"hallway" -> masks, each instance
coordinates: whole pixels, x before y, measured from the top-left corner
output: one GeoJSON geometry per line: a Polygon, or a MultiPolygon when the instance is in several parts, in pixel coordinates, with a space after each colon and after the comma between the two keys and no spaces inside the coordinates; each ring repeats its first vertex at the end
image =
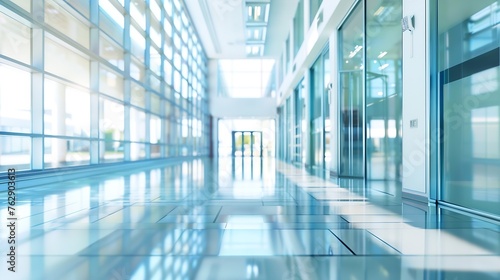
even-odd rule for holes
{"type": "MultiPolygon", "coordinates": [[[[311,175],[304,170],[270,158],[222,158],[217,162],[201,159],[106,175],[95,175],[84,178],[17,190],[17,278],[4,269],[1,277],[9,275],[9,279],[305,279],[500,279],[500,226],[442,209],[428,208],[402,201],[396,187],[381,191],[377,186],[367,187],[361,182],[346,179],[339,184],[311,175]]],[[[0,211],[1,219],[6,222],[7,206],[4,199],[0,211]]],[[[2,227],[1,244],[7,244],[7,231],[2,227]]]]}

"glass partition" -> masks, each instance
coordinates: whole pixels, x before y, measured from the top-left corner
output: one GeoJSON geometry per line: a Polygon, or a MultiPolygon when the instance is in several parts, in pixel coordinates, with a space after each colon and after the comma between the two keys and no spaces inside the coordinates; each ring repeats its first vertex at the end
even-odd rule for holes
{"type": "Polygon", "coordinates": [[[462,1],[462,5],[456,5],[455,1],[443,0],[438,2],[438,48],[440,81],[439,82],[439,94],[441,103],[440,122],[442,135],[441,152],[442,156],[441,169],[441,199],[446,202],[489,214],[500,215],[499,203],[500,199],[500,97],[499,93],[500,71],[499,63],[500,57],[500,37],[498,33],[498,25],[500,21],[500,1],[462,1]]]}
{"type": "Polygon", "coordinates": [[[402,0],[377,0],[375,1],[366,1],[366,45],[370,46],[366,51],[366,74],[365,78],[366,92],[366,176],[367,180],[394,180],[399,181],[401,178],[399,172],[402,159],[402,67],[401,58],[402,34],[400,27],[402,12],[402,0]]]}

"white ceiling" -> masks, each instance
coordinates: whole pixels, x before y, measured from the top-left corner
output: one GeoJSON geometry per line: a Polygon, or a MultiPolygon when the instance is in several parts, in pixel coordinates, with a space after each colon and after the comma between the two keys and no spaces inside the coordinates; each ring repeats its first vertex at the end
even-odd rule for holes
{"type": "MultiPolygon", "coordinates": [[[[245,0],[186,0],[185,3],[207,53],[208,58],[213,59],[244,58],[246,57],[245,0]]],[[[281,54],[284,43],[288,35],[293,17],[297,6],[298,0],[271,0],[267,32],[265,42],[264,57],[269,58],[276,58],[281,54]]],[[[260,0],[252,0],[252,2],[257,2],[260,0]]]]}

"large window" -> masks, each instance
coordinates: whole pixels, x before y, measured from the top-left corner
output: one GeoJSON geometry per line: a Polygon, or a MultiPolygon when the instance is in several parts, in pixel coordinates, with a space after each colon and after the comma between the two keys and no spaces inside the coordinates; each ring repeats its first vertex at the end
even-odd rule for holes
{"type": "Polygon", "coordinates": [[[142,1],[97,0],[98,9],[92,9],[88,1],[62,1],[48,0],[41,2],[20,0],[13,2],[29,13],[18,14],[18,9],[8,10],[11,2],[0,9],[0,45],[0,166],[21,169],[41,169],[168,157],[172,155],[207,155],[209,150],[209,121],[207,95],[207,60],[183,1],[159,0],[142,1]],[[44,16],[31,20],[25,16],[36,17],[39,13],[30,14],[31,4],[36,2],[44,16]]]}

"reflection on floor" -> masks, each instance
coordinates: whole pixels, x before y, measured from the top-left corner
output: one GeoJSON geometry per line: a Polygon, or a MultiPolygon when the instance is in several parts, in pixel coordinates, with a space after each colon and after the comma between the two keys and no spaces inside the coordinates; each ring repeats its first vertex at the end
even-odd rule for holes
{"type": "MultiPolygon", "coordinates": [[[[85,178],[77,181],[66,181],[17,191],[17,273],[9,272],[4,261],[0,273],[0,279],[297,279],[500,279],[500,228],[496,225],[441,209],[418,207],[402,201],[395,188],[370,188],[360,181],[346,180],[335,182],[310,175],[306,171],[272,159],[230,158],[216,161],[196,160],[165,167],[85,178]]],[[[3,253],[7,245],[7,229],[2,225],[0,245],[3,253]]],[[[7,204],[3,199],[0,214],[2,222],[7,222],[7,204]]]]}

